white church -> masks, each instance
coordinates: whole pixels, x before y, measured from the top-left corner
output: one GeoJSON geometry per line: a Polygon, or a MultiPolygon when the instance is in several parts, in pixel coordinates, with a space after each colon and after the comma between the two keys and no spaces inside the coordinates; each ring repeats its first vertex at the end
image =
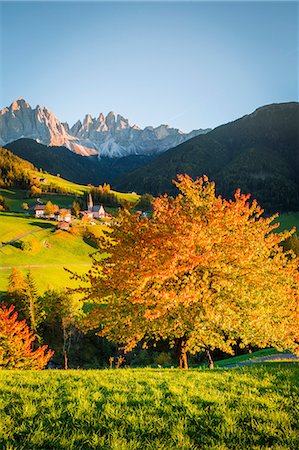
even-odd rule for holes
{"type": "Polygon", "coordinates": [[[98,219],[109,218],[112,217],[105,211],[103,206],[101,205],[94,205],[93,202],[91,194],[89,194],[89,198],[87,206],[87,211],[85,212],[88,218],[94,218],[98,219]]]}

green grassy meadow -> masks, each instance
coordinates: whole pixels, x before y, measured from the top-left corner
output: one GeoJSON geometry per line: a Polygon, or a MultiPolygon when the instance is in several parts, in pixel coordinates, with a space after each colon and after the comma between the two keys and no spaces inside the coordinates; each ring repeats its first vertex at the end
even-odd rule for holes
{"type": "Polygon", "coordinates": [[[280,215],[275,221],[280,223],[280,225],[277,230],[278,231],[291,230],[295,225],[298,236],[299,234],[299,212],[288,212],[290,213],[285,213],[280,215]]]}
{"type": "MultiPolygon", "coordinates": [[[[56,176],[48,174],[45,175],[48,181],[48,184],[52,184],[59,187],[66,189],[72,193],[76,195],[82,195],[86,192],[89,192],[90,188],[89,186],[77,184],[56,176]]],[[[115,191],[110,191],[114,194],[120,199],[126,200],[131,202],[135,202],[139,196],[135,194],[127,193],[123,193],[115,191]]],[[[40,173],[36,172],[35,176],[40,176],[40,173]]]]}
{"type": "MultiPolygon", "coordinates": [[[[0,294],[7,290],[8,278],[12,267],[18,267],[22,272],[26,273],[29,267],[37,284],[40,294],[49,288],[76,287],[79,283],[70,279],[69,274],[63,269],[66,267],[80,274],[85,273],[91,264],[90,254],[96,250],[81,236],[76,236],[60,231],[55,231],[55,223],[41,219],[37,219],[31,214],[24,212],[22,204],[26,202],[30,208],[36,204],[36,198],[28,198],[25,190],[12,188],[1,188],[0,193],[7,202],[10,212],[0,212],[0,245],[27,233],[33,233],[24,237],[21,241],[31,241],[32,251],[22,251],[16,243],[0,248],[0,294]]],[[[68,190],[69,194],[41,194],[40,197],[45,204],[48,200],[62,207],[70,208],[74,200],[79,196],[89,191],[90,187],[73,183],[56,176],[45,174],[48,183],[68,190]]],[[[138,199],[138,195],[121,193],[112,191],[118,198],[133,202],[138,199]]],[[[105,225],[98,225],[93,230],[105,228],[105,225]]],[[[42,175],[38,172],[34,172],[31,174],[38,177],[42,175]]]]}
{"type": "MultiPolygon", "coordinates": [[[[12,188],[6,189],[2,188],[0,191],[0,195],[4,197],[9,207],[10,211],[16,212],[20,212],[24,213],[22,206],[23,203],[27,203],[29,207],[33,207],[36,203],[36,198],[28,198],[26,195],[26,191],[19,189],[12,188]]],[[[59,205],[60,207],[69,208],[71,207],[74,200],[75,200],[76,196],[75,194],[71,195],[51,194],[42,194],[39,196],[45,204],[48,200],[59,205]]]]}
{"type": "Polygon", "coordinates": [[[84,371],[80,370],[64,371],[51,370],[38,372],[28,371],[1,371],[0,446],[1,450],[100,449],[126,450],[149,449],[171,449],[175,450],[208,449],[220,450],[277,449],[299,449],[299,364],[261,365],[227,370],[221,369],[180,371],[176,369],[125,369],[94,371],[84,371]]]}
{"type": "MultiPolygon", "coordinates": [[[[78,236],[59,230],[55,230],[55,222],[36,218],[22,214],[16,214],[8,212],[2,212],[0,215],[0,245],[27,233],[32,233],[20,239],[23,241],[30,241],[33,250],[25,251],[18,247],[18,242],[10,244],[0,248],[0,291],[7,291],[8,277],[11,272],[11,267],[18,267],[23,273],[27,272],[29,267],[37,284],[40,294],[49,288],[76,287],[79,282],[70,279],[69,274],[63,269],[66,267],[78,273],[85,273],[91,265],[91,259],[89,255],[95,252],[95,249],[90,245],[79,235],[78,236]]],[[[100,234],[105,227],[104,225],[98,225],[93,227],[100,234]]]]}
{"type": "MultiPolygon", "coordinates": [[[[76,185],[65,180],[60,180],[67,183],[67,187],[73,192],[67,195],[59,194],[44,193],[39,195],[39,196],[44,203],[48,201],[57,204],[61,207],[66,208],[71,208],[73,202],[78,196],[83,195],[84,191],[89,191],[89,186],[84,186],[76,185]],[[69,185],[73,186],[75,187],[70,187],[69,185]]],[[[20,189],[10,188],[9,189],[1,188],[0,191],[0,195],[3,196],[7,203],[10,211],[19,212],[24,212],[22,205],[23,203],[27,203],[29,207],[33,207],[36,203],[36,198],[28,198],[25,191],[20,189]]],[[[137,195],[128,193],[121,193],[114,191],[110,191],[113,193],[120,199],[130,201],[128,202],[133,202],[137,201],[138,197],[137,195]]]]}

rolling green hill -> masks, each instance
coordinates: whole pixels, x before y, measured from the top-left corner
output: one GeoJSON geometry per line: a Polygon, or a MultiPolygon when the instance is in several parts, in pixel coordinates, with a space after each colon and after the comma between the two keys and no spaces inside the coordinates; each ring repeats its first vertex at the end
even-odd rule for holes
{"type": "MultiPolygon", "coordinates": [[[[34,196],[41,197],[44,202],[50,200],[62,207],[70,207],[75,199],[88,193],[93,189],[91,185],[83,185],[68,181],[59,176],[55,176],[41,171],[36,168],[30,163],[16,156],[8,150],[0,147],[0,193],[6,201],[10,209],[14,211],[22,211],[22,204],[27,202],[30,207],[37,201],[28,195],[31,186],[34,184],[38,186],[40,193],[34,196]]],[[[123,193],[115,191],[110,191],[120,201],[124,200],[135,203],[140,196],[130,193],[123,193]]]]}
{"type": "MultiPolygon", "coordinates": [[[[40,197],[44,204],[49,200],[61,207],[70,208],[74,200],[81,198],[84,207],[86,196],[93,187],[70,182],[60,177],[39,171],[31,164],[14,155],[5,149],[0,148],[0,168],[1,172],[0,187],[0,194],[4,199],[10,210],[9,212],[0,211],[0,292],[7,290],[8,278],[12,267],[18,267],[25,272],[30,268],[41,292],[51,287],[55,288],[76,285],[75,281],[70,281],[68,273],[64,270],[64,266],[79,273],[84,273],[92,263],[89,254],[96,251],[80,233],[73,234],[55,229],[55,222],[36,219],[31,208],[36,204],[36,197],[40,197]],[[28,192],[35,179],[39,187],[43,191],[34,197],[28,196],[28,192]],[[30,251],[21,250],[21,241],[29,242],[32,247],[30,251]],[[24,214],[23,203],[28,205],[29,211],[24,214]],[[12,239],[17,241],[9,243],[12,239]]],[[[108,191],[116,196],[119,201],[124,200],[131,202],[137,202],[139,195],[108,191]]],[[[102,232],[105,225],[98,224],[92,227],[92,232],[97,234],[102,232]]],[[[80,226],[78,221],[78,231],[80,226]]]]}
{"type": "MultiPolygon", "coordinates": [[[[36,280],[40,293],[49,288],[55,288],[68,286],[73,287],[77,284],[69,278],[69,274],[63,269],[66,267],[80,273],[86,272],[91,264],[91,258],[88,256],[96,251],[81,235],[74,235],[70,233],[55,229],[55,222],[39,219],[33,217],[20,214],[1,212],[0,218],[0,291],[5,291],[7,288],[8,278],[12,267],[19,267],[24,273],[30,268],[36,280]],[[22,250],[20,247],[20,241],[26,242],[30,242],[32,249],[29,251],[22,250]],[[5,244],[17,238],[17,241],[6,245],[5,244]]],[[[108,229],[103,225],[97,225],[92,227],[92,231],[102,235],[102,229],[108,229]]]]}
{"type": "Polygon", "coordinates": [[[250,192],[267,211],[294,211],[299,210],[299,103],[293,102],[266,106],[258,109],[253,113],[235,121],[219,127],[204,135],[198,136],[164,153],[147,165],[131,173],[115,186],[120,189],[135,190],[140,193],[149,192],[155,195],[166,192],[173,194],[177,192],[172,180],[176,178],[176,174],[187,173],[194,178],[206,174],[216,182],[217,191],[225,197],[231,197],[239,186],[244,193],[250,192]]]}

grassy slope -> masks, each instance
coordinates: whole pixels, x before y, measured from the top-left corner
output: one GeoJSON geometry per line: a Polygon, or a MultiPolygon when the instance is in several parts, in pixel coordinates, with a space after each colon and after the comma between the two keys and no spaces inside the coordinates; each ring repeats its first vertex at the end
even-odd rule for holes
{"type": "Polygon", "coordinates": [[[277,231],[291,230],[295,225],[297,232],[298,236],[299,234],[299,212],[288,212],[290,213],[285,213],[280,215],[275,221],[280,223],[279,229],[278,227],[277,231]]]}
{"type": "MultiPolygon", "coordinates": [[[[88,191],[90,189],[86,186],[82,186],[67,182],[65,180],[61,180],[65,183],[67,183],[67,188],[73,192],[69,195],[57,194],[42,194],[39,196],[45,204],[49,200],[53,203],[57,204],[61,207],[65,207],[70,208],[73,202],[76,198],[84,193],[84,191],[88,191]]],[[[30,207],[36,204],[36,198],[28,198],[26,195],[26,191],[14,188],[1,188],[0,193],[5,199],[11,211],[19,212],[23,212],[22,204],[27,203],[30,207]]],[[[138,200],[138,195],[127,193],[122,193],[115,191],[110,191],[113,193],[120,199],[126,200],[130,202],[134,202],[138,200]]],[[[50,180],[50,175],[46,177],[50,180]]],[[[63,186],[63,183],[60,185],[63,186]]]]}
{"type": "MultiPolygon", "coordinates": [[[[20,212],[24,212],[21,204],[26,203],[31,207],[36,204],[36,198],[28,198],[26,195],[26,191],[18,189],[12,188],[6,189],[2,188],[4,189],[0,189],[0,193],[5,199],[11,211],[20,212]]],[[[75,195],[71,196],[68,195],[48,194],[39,195],[45,204],[49,199],[53,203],[57,204],[61,207],[67,207],[67,208],[71,207],[72,203],[76,196],[75,195]]]]}
{"type": "MultiPolygon", "coordinates": [[[[68,267],[73,270],[83,273],[87,270],[91,263],[89,255],[95,251],[93,247],[84,242],[81,236],[74,236],[70,234],[59,230],[55,231],[53,222],[37,219],[23,215],[19,215],[11,213],[0,213],[0,242],[7,242],[24,234],[31,231],[39,231],[23,238],[22,240],[31,242],[33,247],[32,251],[23,251],[14,244],[8,245],[0,249],[0,286],[0,291],[5,291],[7,287],[7,279],[11,271],[10,266],[20,266],[25,273],[28,269],[28,266],[32,266],[31,270],[37,282],[38,287],[41,292],[50,287],[74,286],[74,282],[69,279],[68,273],[64,271],[63,267],[68,267]],[[8,269],[2,270],[1,268],[5,267],[8,269]]],[[[98,226],[99,232],[102,230],[102,226],[98,226]]]]}
{"type": "Polygon", "coordinates": [[[267,348],[269,349],[264,349],[254,352],[236,356],[231,357],[215,362],[215,366],[220,367],[226,366],[227,365],[236,364],[242,362],[256,359],[262,357],[280,353],[276,349],[272,348],[267,348]]]}
{"type": "MultiPolygon", "coordinates": [[[[80,185],[63,179],[52,175],[46,174],[45,176],[48,180],[49,183],[52,183],[60,187],[71,190],[72,192],[76,194],[81,195],[85,192],[87,192],[90,190],[89,186],[80,185]]],[[[138,199],[138,195],[134,194],[117,192],[118,191],[110,191],[113,193],[120,199],[123,199],[132,202],[136,201],[138,199]]]]}
{"type": "Polygon", "coordinates": [[[112,449],[116,450],[151,449],[171,449],[175,450],[210,449],[218,450],[235,449],[263,449],[270,448],[283,450],[299,448],[299,364],[276,364],[272,365],[229,370],[219,369],[212,372],[205,370],[185,371],[156,369],[126,369],[99,371],[46,371],[42,372],[18,371],[1,371],[0,388],[2,392],[0,420],[0,448],[5,449],[68,449],[112,449]]]}
{"type": "MultiPolygon", "coordinates": [[[[30,252],[25,252],[12,245],[0,249],[0,292],[7,290],[7,279],[11,271],[10,266],[19,266],[25,273],[30,265],[40,292],[50,287],[57,288],[64,286],[75,286],[76,282],[70,281],[68,273],[64,271],[63,267],[68,267],[78,273],[84,273],[91,262],[88,255],[95,250],[84,242],[80,236],[73,236],[60,230],[53,233],[53,222],[36,219],[32,216],[9,213],[0,213],[0,243],[6,242],[27,232],[42,229],[43,231],[25,238],[22,240],[30,240],[34,249],[30,252]],[[46,265],[49,267],[33,267],[37,265],[46,265]],[[1,266],[7,268],[1,270],[1,266]]],[[[49,174],[42,174],[36,171],[32,171],[33,176],[41,177],[45,176],[50,183],[68,190],[70,195],[54,194],[40,194],[44,203],[50,200],[62,207],[70,208],[75,198],[89,191],[89,186],[79,185],[49,174]]],[[[11,211],[18,212],[24,212],[21,204],[26,203],[31,207],[36,203],[36,198],[27,198],[25,190],[10,188],[2,188],[0,193],[5,199],[11,211]]],[[[118,198],[133,202],[138,199],[138,195],[112,191],[118,198]]]]}

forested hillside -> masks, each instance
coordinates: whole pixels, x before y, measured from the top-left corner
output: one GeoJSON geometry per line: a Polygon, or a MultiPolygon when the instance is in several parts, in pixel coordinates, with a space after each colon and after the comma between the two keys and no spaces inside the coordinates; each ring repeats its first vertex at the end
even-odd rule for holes
{"type": "Polygon", "coordinates": [[[53,174],[59,174],[64,178],[73,182],[77,183],[98,185],[105,182],[110,183],[147,163],[153,159],[153,156],[139,155],[131,155],[120,158],[111,158],[105,157],[100,159],[96,156],[92,156],[88,157],[79,155],[62,146],[47,146],[39,143],[32,139],[24,139],[24,138],[5,145],[6,148],[20,157],[32,162],[35,166],[53,174]]]}
{"type": "Polygon", "coordinates": [[[30,185],[30,172],[34,170],[34,166],[30,163],[21,159],[5,149],[0,147],[0,186],[2,187],[17,186],[21,187],[26,188],[30,185]]]}
{"type": "Polygon", "coordinates": [[[172,182],[178,173],[186,173],[194,177],[204,174],[215,180],[219,193],[226,197],[231,197],[238,186],[244,192],[251,192],[263,207],[271,211],[299,210],[299,103],[293,103],[275,104],[260,108],[253,113],[235,121],[219,127],[204,135],[196,137],[166,152],[146,166],[133,172],[119,183],[117,187],[123,189],[133,189],[139,192],[149,192],[155,195],[166,192],[176,194],[176,189],[172,182]]]}

